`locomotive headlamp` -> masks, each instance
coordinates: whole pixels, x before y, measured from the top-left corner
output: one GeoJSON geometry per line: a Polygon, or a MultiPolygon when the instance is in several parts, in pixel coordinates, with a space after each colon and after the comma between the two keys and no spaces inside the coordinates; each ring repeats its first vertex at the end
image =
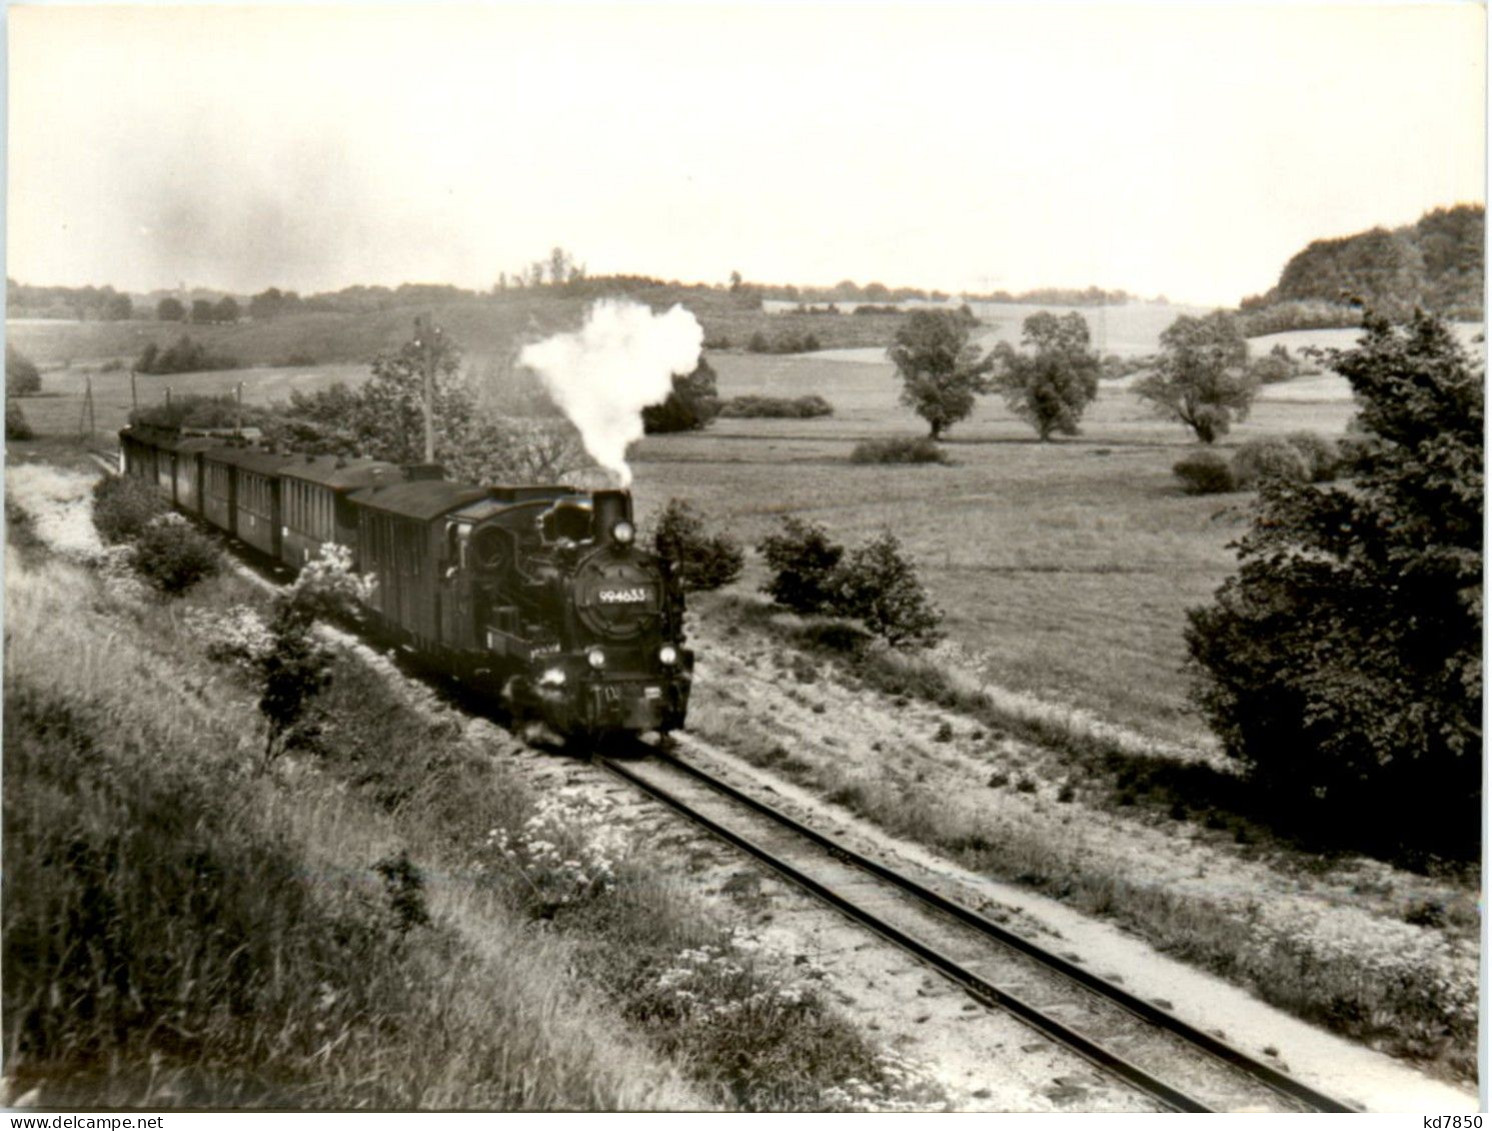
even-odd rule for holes
{"type": "Polygon", "coordinates": [[[605,652],[599,648],[592,648],[588,653],[587,658],[591,667],[598,670],[604,667],[606,662],[605,652]]]}
{"type": "Polygon", "coordinates": [[[632,544],[635,534],[634,528],[631,523],[625,520],[619,520],[612,528],[612,536],[615,542],[622,545],[632,544]]]}
{"type": "Polygon", "coordinates": [[[660,648],[658,655],[660,662],[667,666],[671,666],[677,662],[678,656],[676,649],[671,645],[665,645],[660,648]]]}

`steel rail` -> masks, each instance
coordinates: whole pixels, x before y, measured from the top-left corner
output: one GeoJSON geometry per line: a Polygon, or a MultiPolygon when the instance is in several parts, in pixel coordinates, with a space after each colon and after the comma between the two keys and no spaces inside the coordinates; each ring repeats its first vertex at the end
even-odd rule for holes
{"type": "Polygon", "coordinates": [[[1239,1049],[1085,969],[1049,951],[967,907],[957,903],[783,813],[672,754],[654,750],[654,755],[736,802],[775,821],[846,862],[894,886],[905,893],[1077,983],[1150,1024],[1207,1053],[1286,1098],[1306,1104],[1316,1111],[1346,1113],[1358,1110],[1270,1066],[1239,1049]]]}
{"type": "Polygon", "coordinates": [[[692,821],[761,861],[777,873],[929,965],[982,1002],[1010,1012],[1100,1068],[1114,1074],[1171,1109],[1183,1112],[1211,1112],[1210,1108],[1041,1011],[960,965],[957,961],[895,927],[745,837],[710,818],[680,798],[610,758],[599,757],[598,764],[688,817],[692,821]]]}

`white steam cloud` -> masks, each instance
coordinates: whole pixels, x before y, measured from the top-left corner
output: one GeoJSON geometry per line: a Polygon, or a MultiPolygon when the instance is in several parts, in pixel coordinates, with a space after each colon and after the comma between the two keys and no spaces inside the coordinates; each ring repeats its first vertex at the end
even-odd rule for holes
{"type": "Polygon", "coordinates": [[[592,305],[579,332],[559,334],[523,348],[518,363],[536,370],[553,400],[577,427],[587,451],[601,466],[616,476],[623,488],[631,484],[632,474],[625,458],[628,446],[643,436],[642,408],[664,401],[672,389],[672,375],[692,373],[698,362],[704,331],[692,313],[677,304],[660,316],[636,302],[602,299],[592,305]]]}

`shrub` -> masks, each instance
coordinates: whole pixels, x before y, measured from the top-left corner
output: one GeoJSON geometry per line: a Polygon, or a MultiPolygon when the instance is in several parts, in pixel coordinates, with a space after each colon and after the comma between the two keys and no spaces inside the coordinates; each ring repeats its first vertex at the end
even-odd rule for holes
{"type": "Polygon", "coordinates": [[[663,404],[647,406],[643,410],[644,431],[649,434],[666,433],[702,429],[720,412],[715,371],[701,355],[694,370],[690,375],[673,375],[673,388],[663,404]]]}
{"type": "Polygon", "coordinates": [[[946,464],[950,461],[945,451],[931,437],[899,438],[861,441],[851,452],[851,462],[859,464],[946,464]]]}
{"type": "Polygon", "coordinates": [[[872,632],[896,647],[925,647],[937,641],[942,614],[931,602],[912,565],[903,554],[898,540],[889,531],[850,552],[835,575],[833,611],[861,621],[872,632]]]}
{"type": "Polygon", "coordinates": [[[147,406],[132,411],[129,418],[131,424],[167,429],[196,428],[233,428],[241,421],[246,425],[260,425],[266,416],[261,410],[242,408],[232,396],[187,395],[174,398],[171,402],[147,406]]]}
{"type": "Polygon", "coordinates": [[[6,343],[6,391],[8,397],[25,396],[41,392],[41,379],[38,367],[11,345],[6,343]]]}
{"type": "Polygon", "coordinates": [[[805,419],[833,415],[833,406],[821,396],[811,395],[795,398],[771,397],[756,395],[748,395],[731,399],[722,405],[720,415],[727,418],[770,418],[805,419]]]}
{"type": "Polygon", "coordinates": [[[1186,494],[1199,495],[1226,493],[1236,489],[1232,470],[1226,460],[1214,451],[1204,450],[1188,454],[1173,465],[1172,471],[1182,483],[1182,489],[1186,494]]]}
{"type": "Polygon", "coordinates": [[[106,543],[120,543],[138,537],[151,522],[166,512],[167,508],[152,483],[130,476],[106,476],[95,484],[92,491],[93,501],[93,522],[106,543]]]}
{"type": "Polygon", "coordinates": [[[7,399],[5,417],[5,440],[21,441],[33,439],[35,434],[29,424],[19,403],[7,399]]]}
{"type": "Polygon", "coordinates": [[[287,602],[282,604],[270,627],[272,646],[259,662],[263,693],[257,705],[267,724],[263,761],[266,766],[299,739],[311,702],[330,685],[333,656],[312,634],[312,622],[287,602]]]}
{"type": "Polygon", "coordinates": [[[1286,435],[1285,440],[1299,451],[1307,462],[1311,482],[1334,482],[1340,458],[1340,453],[1337,443],[1317,433],[1309,431],[1298,431],[1286,435]]]}
{"type": "MultiPolygon", "coordinates": [[[[823,527],[786,515],[780,532],[764,539],[757,547],[773,572],[763,590],[784,606],[802,614],[826,614],[860,621],[868,631],[897,647],[923,647],[937,640],[942,614],[932,604],[896,539],[888,531],[846,554],[844,548],[830,540],[823,527]]],[[[860,642],[847,634],[842,643],[859,650],[860,642]]]]}
{"type": "Polygon", "coordinates": [[[211,540],[194,529],[178,516],[163,514],[140,530],[134,549],[134,568],[156,589],[169,596],[180,596],[198,582],[217,573],[220,567],[218,550],[211,540]]]}
{"type": "Polygon", "coordinates": [[[231,369],[240,368],[237,358],[212,353],[205,344],[196,341],[187,335],[182,335],[177,341],[163,350],[152,342],[145,347],[135,364],[135,368],[141,373],[164,374],[231,369]]]}
{"type": "Polygon", "coordinates": [[[1276,437],[1266,437],[1247,441],[1234,453],[1232,464],[1233,478],[1239,489],[1252,488],[1267,480],[1279,480],[1292,483],[1305,483],[1311,480],[1311,466],[1307,459],[1296,446],[1284,439],[1276,437]]]}
{"type": "Polygon", "coordinates": [[[781,354],[811,352],[819,350],[821,346],[819,339],[811,332],[800,333],[788,332],[782,333],[771,339],[760,330],[753,333],[746,347],[751,352],[781,354]]]}
{"type": "Polygon", "coordinates": [[[792,516],[785,516],[779,533],[766,536],[756,548],[772,571],[772,578],[761,588],[778,603],[799,613],[810,614],[829,611],[833,575],[844,554],[844,547],[831,541],[824,527],[792,516]]]}
{"type": "Polygon", "coordinates": [[[737,542],[726,534],[709,535],[702,519],[686,501],[672,497],[661,515],[654,536],[655,552],[670,563],[683,588],[688,591],[714,590],[728,584],[739,576],[744,564],[743,551],[737,542]]]}

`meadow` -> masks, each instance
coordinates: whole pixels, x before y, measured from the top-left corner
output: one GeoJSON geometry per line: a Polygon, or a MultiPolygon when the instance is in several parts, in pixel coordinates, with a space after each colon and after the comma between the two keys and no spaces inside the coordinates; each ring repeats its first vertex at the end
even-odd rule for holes
{"type": "MultiPolygon", "coordinates": [[[[922,433],[922,422],[898,403],[899,383],[889,363],[725,354],[712,357],[722,396],[820,394],[835,406],[835,416],[816,420],[728,420],[698,434],[647,438],[634,457],[637,503],[644,520],[674,496],[686,498],[739,539],[752,545],[790,513],[824,524],[840,542],[853,543],[889,527],[914,555],[928,588],[947,614],[946,630],[983,681],[1073,705],[1158,738],[1206,745],[1208,733],[1187,708],[1182,631],[1187,607],[1205,602],[1233,567],[1228,542],[1243,531],[1249,495],[1183,496],[1170,467],[1196,445],[1182,426],[1158,419],[1126,389],[1105,386],[1084,420],[1084,436],[1045,444],[996,397],[987,397],[947,436],[950,466],[886,467],[850,464],[853,445],[868,438],[922,433]]],[[[1225,454],[1246,439],[1304,429],[1339,437],[1354,411],[1345,382],[1323,383],[1311,399],[1294,399],[1289,384],[1267,388],[1250,417],[1219,445],[1225,454]]]]}

